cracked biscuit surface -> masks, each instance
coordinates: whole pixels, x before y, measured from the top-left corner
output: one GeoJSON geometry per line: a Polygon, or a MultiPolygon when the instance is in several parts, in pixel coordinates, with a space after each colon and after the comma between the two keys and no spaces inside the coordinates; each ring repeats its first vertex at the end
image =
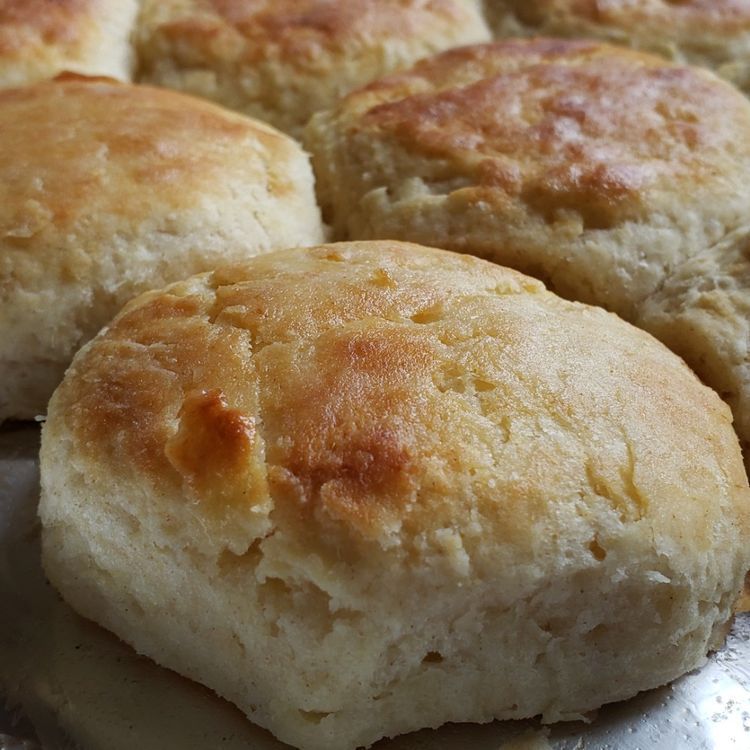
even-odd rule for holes
{"type": "Polygon", "coordinates": [[[0,418],[30,418],[44,413],[48,399],[78,347],[104,326],[126,301],[143,291],[212,267],[222,260],[242,258],[292,244],[320,243],[323,231],[314,197],[312,175],[307,157],[294,141],[267,126],[178,93],[68,75],[51,82],[0,92],[0,413],[0,418]]]}
{"type": "Polygon", "coordinates": [[[475,254],[539,277],[564,296],[604,306],[631,320],[640,302],[656,290],[676,265],[750,219],[750,103],[734,88],[702,69],[673,65],[657,57],[596,42],[538,39],[507,41],[452,50],[422,61],[403,73],[388,76],[345,97],[335,108],[315,116],[306,129],[305,142],[312,154],[321,204],[339,239],[398,238],[475,254]]]}
{"type": "Polygon", "coordinates": [[[406,66],[427,55],[457,45],[490,40],[490,34],[475,0],[144,0],[136,36],[141,80],[207,97],[229,107],[264,120],[296,136],[312,114],[333,104],[341,95],[377,77],[406,66]]]}
{"type": "Polygon", "coordinates": [[[386,241],[329,245],[263,255],[138,297],[78,355],[52,401],[43,434],[41,515],[46,572],[72,606],[161,663],[210,686],[284,741],[309,750],[347,750],[423,726],[539,715],[550,721],[568,718],[671,680],[698,665],[721,640],[750,561],[750,494],[728,408],[659,342],[602,310],[561,300],[533,279],[471,257],[386,241]]]}

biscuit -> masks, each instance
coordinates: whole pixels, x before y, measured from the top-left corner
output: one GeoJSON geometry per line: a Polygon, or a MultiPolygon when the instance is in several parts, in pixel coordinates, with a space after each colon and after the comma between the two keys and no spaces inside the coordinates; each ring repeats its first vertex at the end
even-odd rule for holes
{"type": "Polygon", "coordinates": [[[731,406],[734,416],[734,423],[747,457],[750,445],[750,235],[746,229],[732,234],[722,242],[697,254],[676,268],[657,293],[645,300],[639,311],[637,324],[654,334],[685,360],[703,381],[715,389],[731,406]]]}
{"type": "Polygon", "coordinates": [[[403,239],[475,254],[541,278],[562,296],[602,305],[631,320],[640,301],[655,291],[674,266],[750,220],[750,102],[731,86],[703,69],[674,65],[657,57],[596,42],[538,39],[501,42],[447,51],[350,94],[337,107],[313,117],[304,136],[317,175],[319,199],[338,239],[403,239]]]}
{"type": "Polygon", "coordinates": [[[474,0],[263,0],[144,0],[137,35],[140,80],[203,96],[268,122],[295,136],[314,112],[331,106],[341,95],[381,75],[409,65],[424,56],[456,45],[489,40],[491,35],[474,0]]]}
{"type": "Polygon", "coordinates": [[[0,89],[24,85],[52,77],[64,71],[90,75],[108,76],[122,80],[130,80],[132,64],[130,35],[138,9],[138,0],[0,0],[0,89]]]}
{"type": "Polygon", "coordinates": [[[158,662],[208,685],[286,742],[310,750],[348,750],[424,726],[540,715],[547,721],[567,719],[671,680],[700,664],[721,641],[750,563],[750,493],[728,407],[673,354],[650,336],[601,309],[561,300],[535,280],[475,258],[393,242],[342,244],[267,254],[138,297],[77,356],[51,402],[41,449],[43,554],[47,575],[71,605],[158,662]]]}
{"type": "Polygon", "coordinates": [[[239,259],[282,246],[316,244],[323,238],[309,161],[298,145],[282,133],[206,102],[168,91],[71,76],[0,94],[0,419],[29,418],[44,413],[47,401],[77,348],[97,332],[134,294],[212,267],[222,259],[239,259]]]}
{"type": "Polygon", "coordinates": [[[661,0],[630,0],[623,2],[608,0],[485,0],[485,13],[497,37],[539,36],[574,37],[591,37],[660,54],[675,61],[703,66],[714,70],[747,90],[750,83],[750,5],[744,0],[680,0],[676,2],[661,0]]]}

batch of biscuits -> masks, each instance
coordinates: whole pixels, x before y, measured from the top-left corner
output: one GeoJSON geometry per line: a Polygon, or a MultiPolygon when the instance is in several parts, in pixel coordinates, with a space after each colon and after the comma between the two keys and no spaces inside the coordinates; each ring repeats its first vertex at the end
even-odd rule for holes
{"type": "Polygon", "coordinates": [[[544,722],[580,719],[604,704],[662,685],[701,665],[725,638],[750,561],[750,497],[742,450],[750,444],[750,104],[741,87],[750,81],[750,0],[83,0],[0,0],[0,419],[42,421],[40,512],[45,573],[69,605],[160,664],[206,685],[283,741],[305,750],[350,750],[424,727],[540,716],[544,722]]]}

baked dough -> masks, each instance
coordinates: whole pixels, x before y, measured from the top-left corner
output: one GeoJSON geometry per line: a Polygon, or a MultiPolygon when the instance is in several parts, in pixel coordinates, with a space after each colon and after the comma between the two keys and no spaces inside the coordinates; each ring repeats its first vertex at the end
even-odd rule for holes
{"type": "Polygon", "coordinates": [[[0,421],[11,417],[26,419],[45,413],[46,403],[78,347],[96,333],[134,294],[210,268],[221,260],[243,258],[278,247],[319,243],[324,238],[308,159],[299,146],[287,136],[214,105],[173,92],[74,76],[0,93],[0,421]]]}
{"type": "Polygon", "coordinates": [[[51,403],[41,450],[43,553],[47,574],[69,603],[154,659],[213,688],[281,739],[307,750],[347,750],[427,725],[542,715],[547,722],[573,718],[604,704],[662,684],[703,663],[707,650],[719,646],[750,563],[750,493],[728,407],[662,344],[603,310],[561,300],[533,279],[478,259],[395,242],[341,244],[268,254],[148,293],[134,300],[76,358],[51,403]]]}
{"type": "Polygon", "coordinates": [[[490,33],[474,0],[144,0],[137,35],[139,79],[202,96],[267,121],[295,136],[314,112],[331,106],[340,96],[378,76],[409,65],[424,56],[456,45],[490,40],[490,33]]]}
{"type": "Polygon", "coordinates": [[[750,232],[743,228],[716,246],[704,250],[680,265],[658,291],[644,302],[639,312],[637,324],[653,333],[684,359],[699,376],[729,403],[734,414],[734,423],[747,457],[750,443],[750,232]]]}
{"type": "Polygon", "coordinates": [[[657,57],[596,42],[538,39],[509,41],[448,51],[350,94],[336,107],[312,118],[305,139],[317,174],[319,198],[338,239],[399,238],[476,254],[538,277],[563,296],[602,305],[632,321],[639,302],[653,293],[676,265],[750,221],[750,103],[734,88],[703,69],[674,65],[657,57]]]}
{"type": "Polygon", "coordinates": [[[484,0],[487,18],[498,37],[536,36],[593,37],[628,46],[658,53],[675,61],[700,65],[714,70],[747,90],[750,83],[750,2],[745,0],[611,0],[484,0]]]}
{"type": "Polygon", "coordinates": [[[52,77],[64,71],[95,75],[106,75],[122,80],[129,80],[131,73],[133,57],[129,38],[138,11],[138,0],[0,0],[0,88],[16,87],[52,77]]]}

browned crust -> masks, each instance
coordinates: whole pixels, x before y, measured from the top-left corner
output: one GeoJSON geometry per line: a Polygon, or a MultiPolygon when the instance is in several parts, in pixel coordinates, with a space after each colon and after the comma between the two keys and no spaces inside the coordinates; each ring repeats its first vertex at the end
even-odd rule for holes
{"type": "Polygon", "coordinates": [[[665,32],[674,34],[676,28],[692,31],[699,35],[707,30],[712,33],[720,32],[731,35],[750,32],[750,7],[745,0],[681,0],[675,3],[664,0],[637,0],[624,3],[604,2],[597,0],[488,0],[488,4],[511,11],[523,22],[532,27],[544,27],[548,22],[573,24],[584,22],[597,26],[636,31],[645,28],[658,28],[665,32]]]}
{"type": "MultiPolygon", "coordinates": [[[[741,460],[726,407],[674,357],[649,337],[605,313],[560,301],[531,279],[473,258],[391,242],[358,243],[276,253],[136,299],[76,360],[50,407],[53,421],[63,414],[81,455],[153,486],[158,495],[182,496],[211,516],[248,512],[271,493],[276,515],[298,529],[343,527],[362,537],[385,539],[395,528],[439,528],[465,524],[469,509],[484,524],[528,535],[546,515],[552,497],[562,504],[580,496],[605,501],[622,520],[651,516],[655,523],[676,523],[665,509],[676,491],[687,524],[706,521],[702,487],[730,484],[738,502],[737,523],[750,523],[738,500],[747,494],[741,460]],[[690,488],[684,487],[684,473],[695,460],[700,464],[690,488]]],[[[690,535],[694,545],[708,548],[710,524],[690,535]]]]}
{"type": "Polygon", "coordinates": [[[34,43],[52,46],[57,45],[64,47],[77,44],[90,26],[94,24],[96,15],[102,4],[97,0],[1,0],[0,5],[0,56],[13,56],[34,43]]]}
{"type": "Polygon", "coordinates": [[[454,0],[429,0],[423,3],[412,0],[386,0],[376,3],[369,0],[350,0],[344,3],[324,0],[206,0],[194,3],[192,10],[175,9],[174,18],[159,25],[158,34],[175,45],[175,49],[190,49],[189,57],[197,55],[202,59],[236,59],[238,55],[247,62],[278,57],[288,64],[302,66],[320,64],[315,60],[325,51],[334,54],[363,39],[409,38],[423,32],[425,25],[440,19],[447,23],[466,21],[466,10],[454,0]]]}
{"type": "Polygon", "coordinates": [[[406,73],[385,78],[345,100],[342,111],[364,108],[351,130],[373,132],[373,138],[393,140],[410,151],[434,159],[449,160],[454,169],[470,177],[477,200],[519,200],[549,220],[565,210],[581,212],[587,228],[607,228],[646,209],[646,195],[654,188],[688,180],[697,188],[716,179],[717,159],[726,160],[739,148],[737,123],[750,124],[747,102],[736,91],[697,70],[675,66],[653,56],[590,42],[538,39],[503,42],[449,51],[419,64],[406,73]]]}
{"type": "Polygon", "coordinates": [[[255,424],[253,419],[242,414],[239,410],[229,408],[224,392],[220,389],[194,391],[187,394],[178,415],[179,425],[177,432],[166,442],[164,449],[165,455],[174,468],[181,474],[189,490],[204,503],[221,506],[236,503],[245,504],[244,484],[247,480],[245,469],[251,458],[255,437],[255,424]],[[235,477],[237,482],[228,482],[226,477],[235,477]]]}
{"type": "MultiPolygon", "coordinates": [[[[215,179],[220,186],[220,172],[237,158],[228,154],[230,143],[241,148],[244,141],[261,142],[271,153],[275,148],[288,149],[284,135],[211,104],[174,92],[143,86],[132,86],[107,79],[65,74],[52,81],[0,92],[0,165],[2,206],[7,234],[32,237],[47,226],[61,232],[99,207],[105,215],[116,207],[116,216],[147,217],[153,210],[153,195],[158,192],[160,200],[176,208],[185,208],[195,201],[195,189],[215,179]]],[[[289,189],[289,183],[276,178],[272,186],[279,194],[289,189]]]]}

